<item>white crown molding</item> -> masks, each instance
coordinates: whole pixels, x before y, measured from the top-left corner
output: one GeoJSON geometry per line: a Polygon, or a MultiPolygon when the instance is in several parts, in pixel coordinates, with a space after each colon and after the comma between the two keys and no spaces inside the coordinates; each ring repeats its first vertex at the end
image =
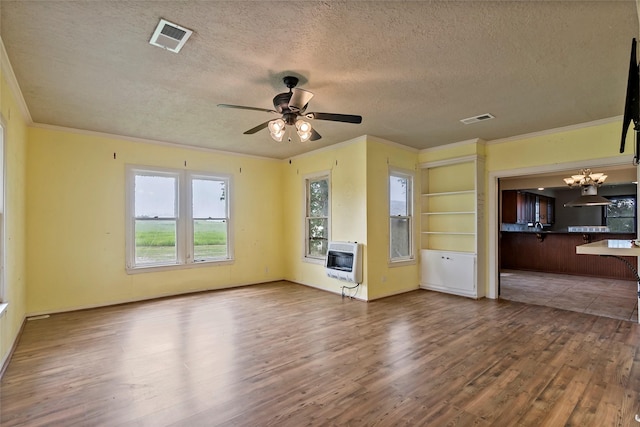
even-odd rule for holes
{"type": "Polygon", "coordinates": [[[306,157],[312,155],[357,143],[370,141],[403,149],[417,154],[420,150],[408,146],[381,138],[366,134],[346,141],[326,146],[309,152],[299,154],[283,160],[283,162],[287,162],[290,160],[294,160],[306,157]]]}
{"type": "Polygon", "coordinates": [[[469,140],[461,141],[448,144],[442,145],[437,146],[419,150],[419,154],[428,153],[444,150],[447,150],[453,148],[470,145],[477,144],[486,144],[486,142],[479,138],[475,138],[469,140]]]}
{"type": "Polygon", "coordinates": [[[452,165],[457,164],[471,162],[476,161],[481,157],[475,154],[466,156],[450,158],[441,160],[426,162],[420,164],[419,167],[422,168],[432,168],[452,165]]]}
{"type": "Polygon", "coordinates": [[[588,122],[561,127],[535,132],[504,138],[497,139],[486,142],[487,145],[510,142],[544,136],[559,133],[572,131],[607,124],[618,122],[622,122],[623,116],[614,117],[596,120],[588,122]]]}
{"type": "Polygon", "coordinates": [[[361,142],[366,141],[368,135],[363,135],[349,140],[334,144],[319,148],[315,150],[299,154],[282,160],[282,162],[288,162],[291,160],[295,160],[303,158],[312,155],[338,148],[344,147],[353,144],[361,142]]]}
{"type": "Polygon", "coordinates": [[[32,123],[30,127],[48,130],[64,132],[83,135],[114,139],[125,141],[163,146],[188,150],[191,150],[224,155],[273,161],[276,162],[281,162],[280,159],[262,156],[231,152],[209,148],[171,142],[160,141],[141,138],[107,133],[59,126],[37,123],[32,123]]]}
{"type": "Polygon", "coordinates": [[[0,38],[0,69],[22,113],[28,125],[34,124],[27,105],[17,80],[1,37],[0,38]]]}
{"type": "Polygon", "coordinates": [[[370,135],[366,135],[368,140],[374,142],[394,147],[406,150],[415,153],[419,153],[419,149],[402,144],[381,138],[376,136],[370,135]]]}

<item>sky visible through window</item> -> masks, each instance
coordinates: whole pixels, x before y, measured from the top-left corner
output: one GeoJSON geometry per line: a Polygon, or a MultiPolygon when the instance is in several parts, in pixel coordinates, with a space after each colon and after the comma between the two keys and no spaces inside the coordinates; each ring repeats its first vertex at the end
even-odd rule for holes
{"type": "MultiPolygon", "coordinates": [[[[173,218],[177,217],[176,195],[177,177],[138,175],[135,178],[135,216],[151,218],[173,218]]],[[[225,182],[220,180],[200,179],[194,179],[192,187],[193,195],[193,217],[198,218],[226,218],[226,195],[225,182]]]]}
{"type": "Polygon", "coordinates": [[[389,186],[390,184],[390,215],[395,216],[399,215],[402,216],[406,216],[408,207],[407,198],[407,179],[395,176],[390,176],[389,186]]]}

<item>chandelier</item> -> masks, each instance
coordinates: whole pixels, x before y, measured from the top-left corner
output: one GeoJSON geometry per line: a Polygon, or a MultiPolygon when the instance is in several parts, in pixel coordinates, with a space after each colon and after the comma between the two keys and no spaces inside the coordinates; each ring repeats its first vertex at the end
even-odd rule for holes
{"type": "Polygon", "coordinates": [[[581,187],[590,186],[599,187],[606,181],[607,175],[600,173],[592,173],[590,169],[581,169],[577,175],[573,175],[568,178],[564,178],[565,183],[570,187],[583,186],[581,187]]]}
{"type": "Polygon", "coordinates": [[[570,202],[564,204],[565,207],[601,206],[612,204],[608,199],[597,195],[597,188],[599,187],[605,182],[607,175],[600,173],[592,173],[590,169],[581,169],[578,174],[572,176],[564,179],[564,181],[570,188],[581,187],[581,196],[570,202]]]}

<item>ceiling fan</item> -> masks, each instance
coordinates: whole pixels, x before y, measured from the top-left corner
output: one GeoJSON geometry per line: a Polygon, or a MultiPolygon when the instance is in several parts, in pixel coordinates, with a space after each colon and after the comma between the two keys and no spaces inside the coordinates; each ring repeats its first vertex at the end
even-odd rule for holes
{"type": "Polygon", "coordinates": [[[301,142],[320,140],[321,136],[305,119],[318,120],[323,120],[357,124],[362,123],[362,117],[358,115],[337,114],[337,113],[306,112],[308,104],[314,95],[309,91],[296,87],[299,79],[293,76],[285,76],[282,81],[290,91],[278,94],[273,98],[274,109],[265,109],[261,108],[226,104],[218,104],[218,107],[250,110],[267,112],[281,115],[281,118],[270,120],[244,132],[244,134],[253,134],[263,129],[268,128],[273,139],[279,142],[284,138],[288,126],[295,126],[301,142]]]}

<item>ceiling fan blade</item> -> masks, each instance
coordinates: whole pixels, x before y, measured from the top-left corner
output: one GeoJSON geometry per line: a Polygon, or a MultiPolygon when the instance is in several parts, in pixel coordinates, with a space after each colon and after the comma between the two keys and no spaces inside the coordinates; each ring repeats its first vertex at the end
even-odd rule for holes
{"type": "Polygon", "coordinates": [[[312,127],[312,134],[309,140],[311,141],[315,141],[320,139],[322,138],[320,134],[314,129],[312,127]]]}
{"type": "Polygon", "coordinates": [[[312,119],[332,121],[343,122],[347,123],[360,124],[362,121],[362,117],[358,115],[351,115],[331,113],[311,112],[313,113],[307,113],[306,116],[307,118],[312,119]]]}
{"type": "Polygon", "coordinates": [[[270,109],[266,109],[254,107],[243,106],[226,104],[219,104],[216,106],[224,108],[242,109],[247,110],[259,111],[273,113],[279,114],[274,110],[270,109]]]}
{"type": "Polygon", "coordinates": [[[259,131],[268,127],[268,125],[271,120],[269,120],[255,127],[244,132],[243,134],[253,134],[259,131]]]}
{"type": "Polygon", "coordinates": [[[302,89],[296,88],[292,88],[292,95],[289,101],[288,106],[290,110],[295,111],[301,111],[308,103],[312,99],[314,95],[312,92],[302,89]]]}

